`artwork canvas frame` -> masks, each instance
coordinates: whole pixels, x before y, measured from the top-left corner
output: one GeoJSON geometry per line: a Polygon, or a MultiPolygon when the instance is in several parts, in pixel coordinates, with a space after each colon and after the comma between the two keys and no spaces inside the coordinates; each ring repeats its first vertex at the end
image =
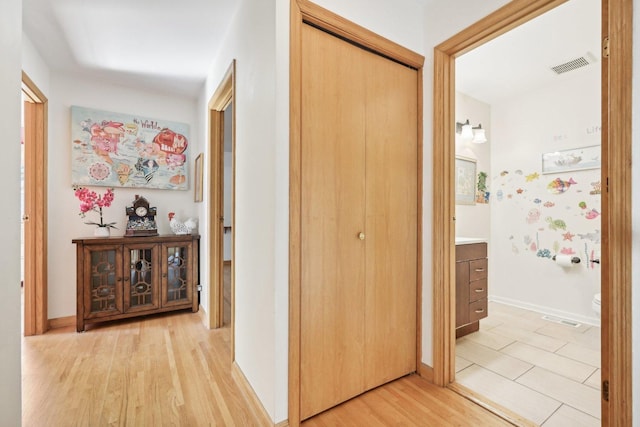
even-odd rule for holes
{"type": "Polygon", "coordinates": [[[454,171],[455,175],[455,203],[463,205],[476,205],[476,176],[477,160],[470,158],[459,156],[455,156],[455,167],[454,171]]]}
{"type": "Polygon", "coordinates": [[[194,202],[198,203],[203,201],[203,176],[204,156],[201,152],[196,158],[194,164],[194,202]]]}
{"type": "Polygon", "coordinates": [[[146,117],[139,115],[106,111],[77,106],[71,106],[71,169],[72,184],[79,186],[98,186],[174,190],[189,190],[188,172],[189,146],[189,124],[146,117]]]}
{"type": "Polygon", "coordinates": [[[597,169],[601,167],[601,145],[589,146],[555,151],[542,154],[542,174],[553,174],[580,170],[597,169]]]}

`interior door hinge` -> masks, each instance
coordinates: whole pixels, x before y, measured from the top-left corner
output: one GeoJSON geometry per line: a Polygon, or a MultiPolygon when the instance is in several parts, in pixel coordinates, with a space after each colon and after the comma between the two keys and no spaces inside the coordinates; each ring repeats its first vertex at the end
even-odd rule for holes
{"type": "Polygon", "coordinates": [[[603,58],[609,58],[609,38],[608,36],[603,39],[602,48],[602,54],[603,58]]]}
{"type": "Polygon", "coordinates": [[[602,397],[607,403],[609,400],[609,382],[608,380],[604,380],[602,384],[602,397]]]}

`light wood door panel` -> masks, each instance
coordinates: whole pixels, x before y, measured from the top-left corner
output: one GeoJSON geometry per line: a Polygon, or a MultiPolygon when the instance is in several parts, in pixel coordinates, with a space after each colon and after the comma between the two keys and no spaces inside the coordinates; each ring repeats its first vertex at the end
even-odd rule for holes
{"type": "Polygon", "coordinates": [[[366,109],[366,248],[365,387],[370,389],[416,370],[417,220],[417,179],[418,157],[417,151],[418,83],[417,71],[374,54],[367,53],[368,70],[366,76],[367,88],[366,109]]]}
{"type": "Polygon", "coordinates": [[[304,419],[363,392],[364,322],[364,242],[358,238],[358,233],[364,229],[365,185],[365,149],[364,140],[365,110],[362,102],[364,91],[362,51],[326,33],[305,25],[302,32],[304,47],[302,58],[302,132],[303,138],[301,165],[302,194],[301,207],[301,253],[302,261],[301,294],[301,415],[304,419]]]}
{"type": "Polygon", "coordinates": [[[305,419],[377,386],[416,370],[418,199],[418,78],[417,71],[379,56],[311,26],[302,25],[301,152],[301,188],[300,399],[301,418],[305,419]]]}

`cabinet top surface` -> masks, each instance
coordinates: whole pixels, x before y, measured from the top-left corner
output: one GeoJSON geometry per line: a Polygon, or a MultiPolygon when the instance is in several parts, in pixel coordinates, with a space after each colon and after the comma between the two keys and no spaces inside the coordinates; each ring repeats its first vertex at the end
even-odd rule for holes
{"type": "Polygon", "coordinates": [[[455,240],[455,244],[458,245],[470,244],[479,243],[487,243],[489,239],[483,238],[478,238],[460,237],[456,237],[455,240]]]}
{"type": "Polygon", "coordinates": [[[181,242],[195,240],[199,240],[200,236],[196,234],[176,235],[171,234],[167,235],[147,236],[123,236],[101,237],[91,237],[77,238],[72,240],[72,243],[76,244],[80,243],[85,244],[112,244],[135,243],[171,242],[175,242],[177,241],[181,242]]]}

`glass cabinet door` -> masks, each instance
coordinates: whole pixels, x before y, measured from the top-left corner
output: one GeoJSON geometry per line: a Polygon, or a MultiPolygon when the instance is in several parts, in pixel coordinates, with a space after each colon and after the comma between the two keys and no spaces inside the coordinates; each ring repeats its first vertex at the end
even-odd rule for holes
{"type": "Polygon", "coordinates": [[[191,257],[189,253],[191,249],[191,244],[182,243],[180,244],[163,244],[162,251],[162,259],[163,267],[162,282],[163,294],[162,305],[165,306],[190,304],[192,300],[192,290],[193,284],[192,280],[191,257]]]}
{"type": "Polygon", "coordinates": [[[84,251],[85,269],[84,267],[85,283],[89,284],[84,293],[84,304],[85,318],[93,318],[107,316],[122,313],[123,304],[122,300],[121,283],[122,279],[122,251],[121,246],[108,246],[92,246],[91,248],[85,247],[84,251]]]}
{"type": "Polygon", "coordinates": [[[137,245],[125,245],[124,250],[124,312],[141,311],[159,308],[159,284],[158,280],[159,276],[158,254],[159,246],[156,244],[141,244],[137,245]]]}

